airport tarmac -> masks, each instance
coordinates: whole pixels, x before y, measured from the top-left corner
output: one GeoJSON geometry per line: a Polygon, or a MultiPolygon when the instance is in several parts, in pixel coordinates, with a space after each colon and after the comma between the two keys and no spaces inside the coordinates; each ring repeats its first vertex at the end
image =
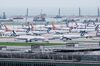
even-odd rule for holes
{"type": "Polygon", "coordinates": [[[0,42],[14,42],[16,40],[13,38],[6,38],[2,37],[4,38],[0,38],[0,42]]]}
{"type": "MultiPolygon", "coordinates": [[[[0,42],[25,42],[25,40],[17,40],[13,38],[0,38],[0,42]]],[[[66,43],[64,41],[57,39],[55,40],[49,40],[49,43],[66,43]]],[[[35,42],[43,42],[41,41],[32,41],[35,42]]],[[[44,42],[45,42],[45,41],[44,40],[44,42]]]]}
{"type": "MultiPolygon", "coordinates": [[[[64,41],[58,39],[52,40],[47,40],[51,43],[60,43],[73,42],[99,42],[100,41],[100,37],[93,37],[91,38],[79,38],[70,40],[64,41]]],[[[0,42],[26,42],[22,40],[16,40],[13,38],[0,38],[0,42]]],[[[33,41],[36,42],[42,42],[40,41],[33,41]]]]}

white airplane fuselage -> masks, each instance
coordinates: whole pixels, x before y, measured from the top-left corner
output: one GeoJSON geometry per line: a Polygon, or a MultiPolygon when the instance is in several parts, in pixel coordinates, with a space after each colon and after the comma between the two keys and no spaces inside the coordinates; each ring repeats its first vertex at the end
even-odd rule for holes
{"type": "Polygon", "coordinates": [[[20,40],[26,40],[26,42],[31,42],[32,40],[37,41],[41,41],[39,40],[44,41],[45,39],[45,38],[41,36],[36,36],[26,35],[23,35],[15,37],[15,39],[20,40]]]}

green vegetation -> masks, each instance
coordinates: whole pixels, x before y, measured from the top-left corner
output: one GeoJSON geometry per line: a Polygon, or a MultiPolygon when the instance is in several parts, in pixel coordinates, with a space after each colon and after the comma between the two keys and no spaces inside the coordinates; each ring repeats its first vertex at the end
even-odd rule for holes
{"type": "Polygon", "coordinates": [[[52,43],[44,42],[46,43],[40,42],[42,43],[39,42],[35,43],[37,42],[32,43],[28,43],[16,42],[0,42],[0,46],[26,46],[37,45],[37,44],[40,45],[44,45],[48,46],[51,45],[64,45],[64,43],[52,43]]]}

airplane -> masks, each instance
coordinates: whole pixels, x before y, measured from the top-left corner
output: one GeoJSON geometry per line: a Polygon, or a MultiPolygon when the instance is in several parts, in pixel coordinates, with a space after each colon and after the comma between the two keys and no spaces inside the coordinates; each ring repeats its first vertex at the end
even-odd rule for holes
{"type": "Polygon", "coordinates": [[[32,23],[31,25],[32,26],[28,28],[27,33],[32,33],[36,35],[40,35],[45,34],[47,33],[47,29],[42,27],[43,28],[39,27],[35,27],[32,23]]]}
{"type": "Polygon", "coordinates": [[[95,33],[90,32],[88,33],[84,31],[83,31],[78,34],[73,35],[75,34],[69,34],[65,35],[65,34],[61,36],[61,40],[70,40],[78,38],[91,38],[96,36],[95,33]]]}
{"type": "Polygon", "coordinates": [[[92,32],[96,30],[91,28],[85,29],[87,28],[83,28],[81,29],[72,29],[71,32],[79,32],[83,31],[88,32],[92,32]]]}
{"type": "Polygon", "coordinates": [[[49,38],[49,40],[53,40],[58,39],[65,41],[66,40],[70,40],[78,38],[90,38],[96,35],[91,35],[91,33],[89,34],[90,33],[81,32],[83,33],[73,34],[57,34],[52,36],[54,37],[49,38]]]}
{"type": "Polygon", "coordinates": [[[22,32],[15,32],[14,30],[10,32],[9,30],[9,32],[5,32],[3,29],[2,31],[0,31],[1,34],[2,32],[2,36],[7,36],[5,37],[9,36],[7,37],[14,36],[25,35],[29,34],[27,35],[32,35],[30,33],[22,32]]]}
{"type": "Polygon", "coordinates": [[[6,36],[10,36],[11,33],[9,32],[10,33],[3,31],[5,30],[0,30],[0,36],[3,36],[1,37],[6,36]]]}
{"type": "Polygon", "coordinates": [[[5,25],[4,24],[5,30],[6,32],[10,32],[14,31],[19,32],[25,32],[27,30],[23,29],[11,29],[9,28],[5,25]]]}
{"type": "Polygon", "coordinates": [[[64,26],[61,27],[60,25],[56,25],[56,27],[52,21],[52,25],[46,26],[44,27],[48,29],[48,33],[52,33],[61,34],[68,32],[69,32],[69,28],[64,26]]]}
{"type": "Polygon", "coordinates": [[[95,31],[95,26],[92,25],[88,26],[84,25],[86,24],[81,23],[77,23],[77,27],[76,28],[71,30],[71,32],[78,32],[83,31],[90,32],[95,31]]]}
{"type": "Polygon", "coordinates": [[[4,35],[9,36],[13,36],[26,35],[31,35],[36,34],[34,35],[39,35],[47,33],[47,31],[44,31],[40,30],[42,31],[36,30],[38,31],[35,30],[33,25],[31,25],[32,28],[29,27],[25,29],[14,29],[14,30],[9,28],[5,25],[4,24],[5,29],[2,31],[4,31],[4,35]]]}
{"type": "Polygon", "coordinates": [[[80,38],[81,37],[80,34],[54,34],[49,38],[47,39],[52,40],[57,40],[55,39],[64,40],[62,41],[67,40],[71,40],[76,38],[80,38]]]}
{"type": "Polygon", "coordinates": [[[14,30],[9,28],[5,25],[3,26],[5,27],[2,31],[4,36],[13,36],[24,35],[29,34],[31,33],[26,33],[27,30],[23,29],[14,29],[14,30]]]}
{"type": "Polygon", "coordinates": [[[27,42],[32,42],[32,40],[37,41],[45,41],[46,40],[45,37],[39,36],[26,35],[22,35],[20,36],[16,36],[15,39],[20,40],[25,40],[27,42]]]}

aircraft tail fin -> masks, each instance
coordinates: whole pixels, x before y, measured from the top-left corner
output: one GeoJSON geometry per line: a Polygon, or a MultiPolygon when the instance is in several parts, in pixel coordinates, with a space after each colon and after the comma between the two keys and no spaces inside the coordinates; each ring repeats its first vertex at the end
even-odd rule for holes
{"type": "Polygon", "coordinates": [[[34,26],[35,25],[31,24],[31,30],[34,31],[34,26]]]}
{"type": "Polygon", "coordinates": [[[5,31],[13,31],[6,26],[6,25],[4,25],[5,27],[5,31]]]}
{"type": "Polygon", "coordinates": [[[52,26],[53,30],[56,30],[56,28],[53,22],[52,21],[52,26]]]}

